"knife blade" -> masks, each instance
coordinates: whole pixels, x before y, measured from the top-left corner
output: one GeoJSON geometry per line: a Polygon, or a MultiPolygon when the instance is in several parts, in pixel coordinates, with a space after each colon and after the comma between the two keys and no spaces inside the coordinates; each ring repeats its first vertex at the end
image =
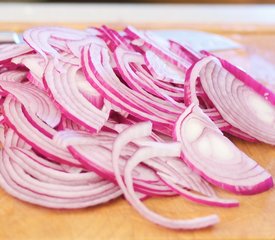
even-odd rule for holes
{"type": "Polygon", "coordinates": [[[23,41],[21,36],[15,32],[11,31],[1,31],[0,34],[0,44],[16,43],[17,44],[21,43],[23,41]]]}
{"type": "Polygon", "coordinates": [[[195,50],[198,51],[202,50],[213,51],[219,51],[235,49],[242,48],[242,45],[226,37],[216,34],[201,31],[187,30],[153,30],[152,32],[163,38],[173,40],[184,45],[186,44],[191,47],[195,50]]]}

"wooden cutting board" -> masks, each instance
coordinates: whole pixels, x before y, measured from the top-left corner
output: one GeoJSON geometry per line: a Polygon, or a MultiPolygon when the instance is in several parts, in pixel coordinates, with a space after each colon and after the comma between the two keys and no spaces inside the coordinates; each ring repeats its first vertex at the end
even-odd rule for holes
{"type": "MultiPolygon", "coordinates": [[[[220,216],[221,222],[215,226],[207,229],[192,231],[179,231],[169,230],[150,223],[138,214],[122,197],[107,204],[90,208],[72,211],[47,209],[22,202],[8,195],[0,189],[0,239],[11,240],[39,239],[44,240],[66,239],[75,240],[87,239],[94,240],[101,239],[119,240],[156,239],[160,240],[179,239],[264,239],[275,239],[275,189],[253,196],[237,196],[217,189],[218,195],[239,199],[240,207],[227,209],[215,207],[209,207],[192,203],[180,197],[146,199],[146,204],[155,211],[169,217],[176,218],[188,218],[208,215],[214,213],[220,216]]],[[[255,60],[246,61],[247,57],[263,56],[263,60],[267,60],[275,66],[275,48],[274,44],[275,36],[274,31],[267,31],[259,36],[259,31],[251,31],[251,27],[248,34],[240,34],[239,28],[236,33],[232,30],[226,35],[248,46],[244,50],[219,53],[241,65],[243,64],[265,80],[265,73],[258,68],[254,68],[255,60]]],[[[237,139],[231,138],[241,149],[265,168],[275,177],[275,147],[260,143],[248,143],[237,139]]],[[[32,24],[0,24],[0,29],[11,29],[20,31],[32,24]]],[[[73,24],[80,29],[83,25],[73,24]]],[[[217,32],[217,25],[212,28],[217,32]]],[[[199,25],[193,28],[202,29],[199,25]]],[[[208,25],[207,29],[211,30],[208,25]]]]}

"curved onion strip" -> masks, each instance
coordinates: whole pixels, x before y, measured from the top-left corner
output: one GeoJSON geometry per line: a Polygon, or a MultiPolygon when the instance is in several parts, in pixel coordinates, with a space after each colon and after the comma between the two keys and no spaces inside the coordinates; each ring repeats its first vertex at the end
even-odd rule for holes
{"type": "MultiPolygon", "coordinates": [[[[13,154],[13,150],[7,148],[5,151],[7,153],[11,160],[6,162],[6,166],[11,170],[9,170],[14,177],[13,178],[18,184],[37,193],[53,197],[64,198],[70,199],[71,198],[81,198],[90,197],[94,195],[100,194],[102,191],[106,191],[108,189],[116,186],[112,183],[105,180],[93,183],[85,183],[81,185],[64,185],[62,182],[58,183],[45,182],[40,179],[33,178],[33,174],[37,171],[31,168],[26,168],[24,164],[22,164],[22,160],[17,155],[13,154]]],[[[67,173],[63,173],[63,175],[67,173]]],[[[32,160],[28,159],[30,161],[32,160]]],[[[50,176],[47,177],[50,178],[50,176]]]]}
{"type": "MultiPolygon", "coordinates": [[[[189,68],[186,74],[186,79],[184,87],[185,91],[185,101],[186,105],[190,105],[192,103],[197,104],[199,103],[198,98],[197,90],[198,84],[197,80],[200,74],[201,69],[203,69],[205,65],[213,61],[217,63],[217,64],[221,64],[220,63],[215,57],[211,56],[204,58],[199,61],[194,63],[191,68],[189,68]]],[[[212,108],[202,109],[211,119],[213,121],[218,124],[222,131],[228,132],[229,133],[242,139],[249,141],[254,142],[256,139],[245,132],[233,126],[225,120],[227,122],[223,122],[221,126],[218,121],[224,119],[220,112],[218,110],[213,104],[211,100],[210,100],[208,96],[204,97],[203,96],[203,100],[209,102],[210,107],[212,108]],[[211,114],[208,112],[211,111],[211,114]]]]}
{"type": "Polygon", "coordinates": [[[3,153],[3,156],[1,153],[0,170],[0,184],[3,189],[13,196],[21,200],[34,204],[42,206],[51,208],[68,209],[81,208],[101,204],[111,200],[121,195],[121,191],[116,187],[112,186],[112,187],[96,195],[92,195],[88,197],[74,198],[62,198],[50,196],[38,193],[34,191],[33,186],[29,184],[25,187],[20,185],[24,182],[25,178],[24,179],[12,168],[11,164],[10,159],[7,154],[3,153]],[[16,182],[19,181],[19,184],[16,182]]]}
{"type": "Polygon", "coordinates": [[[27,110],[26,109],[23,105],[22,107],[22,111],[26,118],[29,122],[30,123],[31,123],[33,127],[37,129],[43,134],[49,138],[51,138],[55,135],[56,131],[56,130],[52,128],[48,125],[43,122],[37,115],[27,110]]]}
{"type": "Polygon", "coordinates": [[[255,137],[252,137],[246,133],[237,128],[236,128],[232,126],[230,126],[230,127],[224,130],[221,130],[228,133],[239,138],[249,142],[257,142],[257,139],[253,138],[255,137]]]}
{"type": "Polygon", "coordinates": [[[23,84],[19,83],[11,82],[6,82],[0,81],[0,87],[17,98],[25,107],[30,112],[35,114],[42,120],[50,126],[53,127],[57,126],[59,124],[61,117],[60,111],[56,108],[54,104],[46,94],[45,92],[28,83],[23,84]]]}
{"type": "Polygon", "coordinates": [[[67,147],[71,145],[85,145],[90,144],[101,145],[107,147],[106,145],[112,145],[112,143],[117,135],[116,133],[108,132],[102,130],[98,133],[96,134],[92,134],[88,132],[83,131],[69,130],[63,130],[65,131],[60,131],[55,134],[53,138],[53,139],[56,143],[57,144],[61,146],[67,147]]]}
{"type": "Polygon", "coordinates": [[[68,130],[83,131],[86,129],[80,125],[79,125],[70,119],[69,119],[64,116],[62,116],[61,121],[57,128],[58,131],[63,130],[70,129],[68,130]]]}
{"type": "Polygon", "coordinates": [[[9,147],[19,147],[23,149],[30,150],[31,148],[31,146],[29,145],[24,141],[10,128],[5,127],[3,126],[1,134],[3,134],[2,136],[3,140],[2,138],[1,143],[3,148],[4,144],[7,145],[7,143],[9,147]]]}
{"type": "Polygon", "coordinates": [[[49,45],[53,47],[53,48],[59,52],[69,52],[69,49],[66,43],[67,42],[63,40],[65,39],[60,39],[52,37],[48,39],[48,41],[49,45]]]}
{"type": "Polygon", "coordinates": [[[22,65],[29,69],[33,74],[39,78],[42,78],[46,66],[46,62],[45,61],[41,55],[36,53],[32,53],[34,54],[27,54],[21,55],[12,59],[11,62],[12,62],[18,65],[22,65]]]}
{"type": "Polygon", "coordinates": [[[2,44],[0,50],[0,63],[4,62],[11,59],[11,58],[22,55],[23,54],[28,53],[32,51],[34,51],[26,44],[2,44]]]}
{"type": "Polygon", "coordinates": [[[134,40],[134,44],[138,45],[139,46],[143,46],[143,45],[148,49],[144,49],[146,50],[149,49],[157,54],[157,55],[162,57],[167,61],[176,66],[184,71],[190,66],[190,63],[185,59],[177,55],[169,49],[170,44],[167,40],[160,38],[149,31],[139,31],[134,28],[135,27],[129,26],[123,31],[128,35],[128,36],[134,40]]]}
{"type": "Polygon", "coordinates": [[[89,33],[84,31],[74,30],[69,28],[61,27],[36,27],[25,31],[23,35],[23,37],[27,44],[44,58],[46,59],[46,54],[50,55],[54,57],[59,58],[61,57],[57,50],[53,47],[52,47],[50,43],[50,39],[54,38],[65,41],[70,40],[80,40],[89,36],[89,33]]]}
{"type": "Polygon", "coordinates": [[[146,51],[144,55],[145,59],[146,65],[150,72],[154,77],[155,78],[161,81],[167,82],[171,83],[184,84],[185,74],[185,72],[181,71],[173,65],[167,63],[156,54],[154,52],[150,51],[146,51]]]}
{"type": "Polygon", "coordinates": [[[48,160],[48,159],[41,157],[40,157],[31,149],[25,149],[25,150],[20,147],[12,147],[15,154],[22,156],[26,155],[27,156],[26,158],[22,158],[23,160],[28,159],[32,159],[32,161],[27,161],[27,164],[31,164],[31,162],[37,162],[38,164],[43,166],[49,169],[58,170],[56,171],[64,172],[64,168],[59,164],[48,160]]]}
{"type": "MultiPolygon", "coordinates": [[[[76,145],[70,145],[68,148],[75,158],[76,157],[83,165],[89,165],[89,169],[93,170],[103,177],[106,177],[111,180],[114,180],[114,176],[112,164],[111,159],[112,151],[111,153],[112,144],[108,145],[104,143],[104,146],[96,145],[80,145],[74,144],[76,145]]],[[[152,186],[148,185],[148,189],[150,187],[154,190],[153,182],[160,182],[159,179],[151,169],[145,166],[139,166],[135,171],[135,182],[138,186],[140,185],[144,186],[143,182],[147,182],[152,184],[152,186]]],[[[123,169],[126,160],[125,155],[121,157],[120,161],[121,165],[121,169],[123,169]]],[[[161,187],[156,189],[163,190],[167,191],[169,189],[165,187],[163,189],[163,183],[161,187]]],[[[130,154],[131,155],[133,151],[131,149],[130,154]]]]}
{"type": "Polygon", "coordinates": [[[63,74],[56,70],[54,63],[51,59],[48,63],[45,73],[45,79],[46,88],[49,89],[52,96],[65,116],[73,120],[79,124],[92,131],[99,131],[108,119],[108,112],[104,112],[104,108],[102,111],[94,106],[79,92],[76,80],[78,78],[82,78],[83,76],[78,67],[67,64],[61,67],[65,70],[63,74]],[[77,101],[74,100],[77,99],[77,101]]]}
{"type": "Polygon", "coordinates": [[[180,151],[180,145],[177,143],[169,144],[163,145],[159,148],[155,147],[144,147],[139,149],[128,161],[124,170],[125,180],[122,179],[119,167],[119,159],[120,153],[123,147],[132,140],[137,138],[149,136],[152,130],[152,125],[148,122],[143,122],[132,126],[123,131],[116,139],[113,146],[113,165],[116,179],[124,194],[124,195],[131,204],[140,214],[151,221],[155,223],[169,228],[176,229],[193,229],[207,227],[217,223],[219,220],[216,215],[189,220],[173,220],[162,216],[153,212],[146,207],[139,199],[136,195],[133,187],[132,172],[135,167],[140,163],[145,160],[152,157],[162,157],[167,156],[174,157],[179,155],[180,151]]]}
{"type": "Polygon", "coordinates": [[[163,173],[158,173],[162,180],[176,192],[181,195],[185,198],[195,202],[203,204],[212,206],[225,207],[235,207],[239,206],[239,202],[237,200],[231,199],[224,199],[216,197],[215,198],[211,197],[205,196],[200,195],[187,190],[186,189],[181,187],[176,183],[172,177],[163,173]]]}
{"type": "Polygon", "coordinates": [[[113,107],[109,106],[109,102],[108,104],[107,101],[94,89],[92,87],[85,79],[85,83],[84,81],[77,81],[77,85],[80,93],[94,106],[99,109],[103,109],[103,107],[107,109],[105,111],[113,109],[114,111],[113,107]]]}
{"type": "Polygon", "coordinates": [[[0,81],[19,82],[21,82],[26,79],[26,73],[27,75],[26,71],[18,70],[11,70],[1,73],[0,74],[0,81]]]}
{"type": "Polygon", "coordinates": [[[224,119],[235,127],[259,140],[270,144],[275,145],[275,104],[273,105],[263,97],[242,82],[222,67],[210,61],[200,72],[201,83],[205,91],[224,119]]]}
{"type": "Polygon", "coordinates": [[[135,47],[131,45],[130,40],[124,37],[123,37],[121,32],[117,32],[117,31],[110,28],[105,25],[103,25],[100,29],[104,36],[105,35],[110,41],[112,45],[113,43],[114,49],[119,46],[120,46],[126,49],[133,50],[134,48],[135,47]]]}
{"type": "MultiPolygon", "coordinates": [[[[101,131],[98,135],[92,135],[84,132],[80,132],[70,131],[66,130],[58,133],[54,137],[55,143],[61,146],[67,146],[70,151],[86,168],[96,172],[101,176],[110,180],[114,182],[114,176],[112,167],[111,158],[112,144],[117,134],[105,132],[101,131]]],[[[138,190],[150,195],[171,195],[172,191],[163,184],[151,169],[145,166],[139,166],[135,171],[135,185],[138,190]]],[[[121,161],[125,162],[125,158],[131,155],[136,148],[137,147],[129,146],[123,153],[121,161]]],[[[123,170],[123,165],[121,167],[123,170]]]]}
{"type": "Polygon", "coordinates": [[[188,62],[192,63],[196,62],[203,57],[203,54],[200,53],[195,51],[195,50],[188,46],[187,44],[183,45],[175,41],[171,40],[169,40],[170,44],[170,50],[181,57],[182,58],[186,59],[188,62]]]}
{"type": "MultiPolygon", "coordinates": [[[[75,158],[76,158],[88,169],[95,172],[104,178],[115,182],[114,174],[112,166],[110,166],[111,162],[111,151],[105,148],[101,147],[95,147],[91,145],[81,146],[75,145],[73,146],[69,146],[68,148],[75,158]],[[99,155],[98,151],[101,151],[99,155]]],[[[171,195],[172,191],[167,187],[163,184],[159,186],[155,183],[161,183],[158,178],[152,180],[151,176],[154,176],[153,171],[143,167],[139,169],[141,171],[136,172],[135,183],[135,189],[139,192],[144,193],[150,195],[171,195]]],[[[120,167],[123,168],[123,166],[120,167]]]]}
{"type": "Polygon", "coordinates": [[[28,72],[27,77],[27,78],[29,81],[31,83],[38,88],[42,90],[45,90],[43,82],[44,81],[33,73],[32,72],[28,72]]]}
{"type": "Polygon", "coordinates": [[[81,40],[67,41],[67,45],[70,50],[75,57],[80,58],[81,56],[81,52],[83,47],[91,44],[92,43],[96,43],[100,45],[102,43],[102,39],[99,38],[94,36],[90,36],[81,40]]]}
{"type": "Polygon", "coordinates": [[[244,71],[225,60],[215,56],[215,55],[206,51],[201,51],[204,55],[209,56],[213,56],[219,59],[220,62],[225,69],[233,75],[240,81],[244,83],[244,84],[252,89],[257,93],[263,97],[273,105],[275,105],[275,92],[273,92],[258,81],[253,78],[248,74],[244,71]]]}
{"type": "Polygon", "coordinates": [[[177,158],[171,158],[165,157],[167,158],[158,158],[150,159],[145,162],[144,163],[154,169],[160,177],[162,180],[163,178],[161,175],[162,173],[169,177],[170,177],[178,184],[182,187],[189,190],[192,190],[207,196],[216,196],[215,192],[214,191],[210,185],[198,175],[189,169],[187,166],[181,159],[177,158]]]}
{"type": "Polygon", "coordinates": [[[144,59],[142,55],[138,53],[125,50],[118,46],[114,52],[114,58],[119,72],[124,81],[134,90],[142,94],[146,97],[144,100],[156,108],[167,113],[177,113],[182,111],[178,110],[184,108],[184,104],[181,104],[173,100],[174,96],[178,97],[178,95],[161,88],[161,87],[157,85],[152,77],[143,69],[141,65],[145,64],[144,59]],[[163,101],[167,99],[169,101],[163,101]]]}
{"type": "Polygon", "coordinates": [[[182,158],[188,165],[211,183],[234,193],[247,194],[252,194],[262,192],[267,190],[273,186],[273,180],[269,173],[262,168],[257,163],[242,152],[220,132],[216,126],[202,111],[198,106],[191,104],[181,116],[176,123],[174,131],[175,137],[176,140],[181,142],[182,146],[182,158]]]}
{"type": "Polygon", "coordinates": [[[3,143],[5,151],[12,160],[10,163],[10,168],[13,167],[18,176],[15,175],[15,178],[22,177],[23,181],[18,181],[22,184],[27,181],[28,182],[25,188],[32,186],[32,190],[47,195],[65,198],[73,198],[84,197],[88,197],[99,193],[109,185],[114,188],[114,184],[107,182],[94,173],[89,172],[87,173],[69,173],[63,171],[63,166],[58,168],[59,164],[53,167],[54,164],[38,156],[34,153],[28,150],[20,148],[19,145],[18,136],[10,128],[6,134],[5,139],[3,143]]]}
{"type": "MultiPolygon", "coordinates": [[[[222,199],[217,197],[213,189],[201,178],[187,167],[184,162],[177,158],[157,158],[146,160],[144,163],[154,169],[164,182],[166,184],[178,193],[180,190],[181,195],[192,201],[205,204],[214,206],[227,207],[234,207],[238,206],[238,201],[230,199],[222,199]],[[188,189],[194,191],[198,193],[193,193],[187,190],[188,189]],[[203,196],[199,194],[207,195],[203,196]]],[[[159,143],[155,142],[146,142],[149,140],[145,138],[141,138],[137,140],[133,140],[133,142],[141,147],[152,147],[159,146],[159,143]]]]}
{"type": "Polygon", "coordinates": [[[25,116],[22,110],[22,105],[17,101],[10,96],[7,96],[4,103],[5,119],[8,125],[15,130],[20,137],[21,137],[37,151],[48,158],[52,160],[57,162],[61,162],[76,166],[82,166],[77,160],[73,158],[66,148],[61,147],[56,145],[52,139],[46,136],[33,126],[28,120],[25,116]]]}
{"type": "MultiPolygon", "coordinates": [[[[148,112],[148,109],[153,109],[150,107],[146,103],[146,108],[144,107],[145,103],[139,99],[135,98],[131,95],[132,91],[127,88],[127,92],[121,90],[118,86],[122,86],[120,81],[115,75],[108,61],[109,56],[106,48],[103,48],[97,45],[92,45],[89,47],[84,47],[82,53],[82,63],[84,72],[87,79],[95,89],[99,92],[109,101],[113,104],[130,113],[141,119],[147,119],[159,124],[168,124],[169,122],[154,114],[148,112]],[[104,56],[104,64],[100,59],[104,56]],[[131,101],[129,101],[129,97],[131,97],[131,101]]],[[[125,89],[127,87],[122,87],[125,89]]]]}

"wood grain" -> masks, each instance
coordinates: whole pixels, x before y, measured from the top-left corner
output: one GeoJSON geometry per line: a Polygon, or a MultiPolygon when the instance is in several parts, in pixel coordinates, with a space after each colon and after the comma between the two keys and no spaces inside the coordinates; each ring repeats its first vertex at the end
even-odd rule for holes
{"type": "MultiPolygon", "coordinates": [[[[101,239],[120,240],[129,239],[133,240],[146,239],[170,240],[187,239],[209,239],[213,240],[220,239],[275,239],[275,188],[269,191],[264,193],[252,196],[237,196],[217,189],[219,195],[238,199],[240,202],[240,207],[227,209],[198,205],[188,201],[179,197],[163,198],[157,198],[146,200],[146,204],[155,211],[167,216],[175,218],[188,218],[201,216],[216,213],[220,216],[221,222],[214,227],[196,231],[177,231],[165,229],[149,222],[143,218],[122,198],[100,206],[79,210],[68,211],[47,209],[19,201],[8,195],[0,189],[0,240],[34,240],[39,239],[44,240],[67,239],[74,240],[90,239],[94,240],[101,239]]],[[[237,146],[257,161],[264,167],[275,177],[275,148],[266,144],[258,143],[249,143],[233,138],[230,139],[237,144],[237,146]]],[[[273,41],[274,36],[271,34],[266,36],[265,41],[261,41],[257,33],[246,35],[229,35],[233,38],[236,38],[248,46],[244,51],[261,53],[265,56],[270,51],[269,47],[273,41]]],[[[243,53],[233,55],[245,59],[248,55],[243,53]]],[[[22,24],[19,30],[15,25],[12,29],[17,31],[22,30],[22,24]]],[[[231,57],[232,53],[222,53],[222,55],[231,57]]]]}

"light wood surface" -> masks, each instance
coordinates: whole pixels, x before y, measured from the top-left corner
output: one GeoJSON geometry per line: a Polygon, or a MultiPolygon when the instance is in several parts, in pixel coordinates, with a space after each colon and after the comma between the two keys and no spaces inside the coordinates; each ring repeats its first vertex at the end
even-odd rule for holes
{"type": "MultiPolygon", "coordinates": [[[[240,207],[227,209],[200,205],[195,204],[179,197],[163,198],[155,198],[146,200],[146,204],[155,211],[167,216],[175,218],[188,218],[207,215],[215,213],[220,216],[221,222],[214,227],[196,231],[177,231],[165,229],[149,222],[143,218],[122,198],[100,206],[79,210],[68,211],[47,209],[19,201],[0,190],[0,240],[34,240],[38,239],[45,240],[65,239],[76,240],[88,239],[91,240],[102,240],[106,239],[115,240],[125,240],[154,239],[162,240],[179,239],[205,239],[209,240],[224,239],[275,239],[275,189],[272,190],[258,195],[250,196],[239,196],[227,193],[221,190],[217,190],[221,196],[236,198],[240,201],[240,207]]],[[[262,54],[267,60],[274,61],[274,55],[272,52],[275,35],[271,34],[260,37],[257,32],[246,35],[234,34],[229,36],[247,45],[247,49],[237,52],[229,52],[221,54],[239,62],[246,58],[251,54],[258,53],[262,54]]],[[[275,178],[275,148],[266,144],[258,143],[249,143],[233,138],[231,138],[242,150],[257,161],[271,173],[275,178]]],[[[30,25],[21,25],[12,25],[13,29],[18,31],[30,25]]],[[[85,25],[74,25],[79,28],[85,25]]],[[[0,24],[0,29],[4,26],[0,24]]]]}

